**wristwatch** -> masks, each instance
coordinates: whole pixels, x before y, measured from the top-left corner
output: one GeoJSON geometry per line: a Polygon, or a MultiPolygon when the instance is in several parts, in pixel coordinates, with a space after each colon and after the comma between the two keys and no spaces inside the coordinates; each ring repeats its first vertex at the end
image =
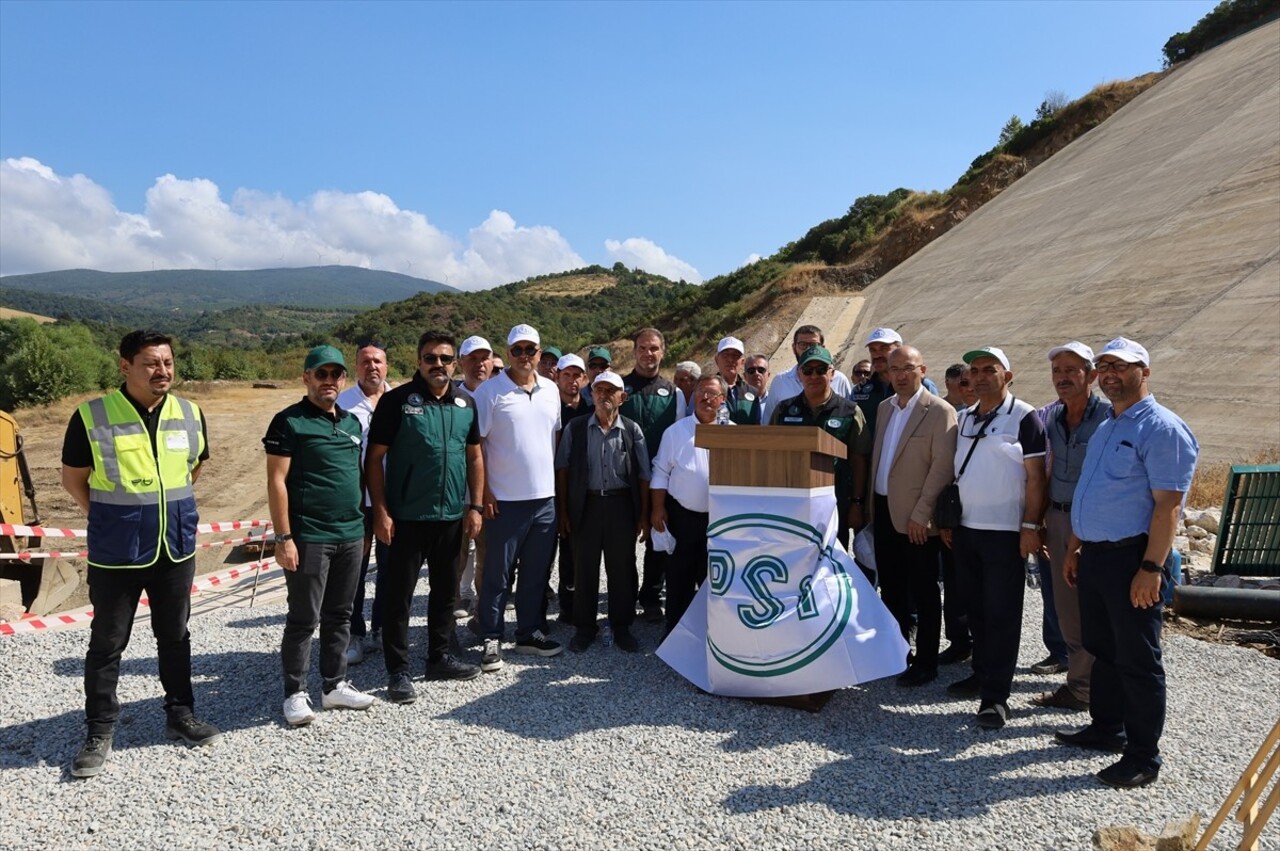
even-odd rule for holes
{"type": "Polygon", "coordinates": [[[289,532],[284,534],[275,534],[272,539],[272,543],[278,545],[293,539],[293,535],[289,532]]]}
{"type": "Polygon", "coordinates": [[[1153,561],[1144,559],[1140,565],[1140,570],[1151,573],[1158,573],[1162,572],[1163,567],[1153,561]]]}
{"type": "Polygon", "coordinates": [[[475,511],[483,515],[484,509],[482,505],[474,504],[467,504],[466,509],[475,511]]]}
{"type": "Polygon", "coordinates": [[[1028,522],[1022,522],[1020,525],[1022,530],[1036,531],[1040,531],[1042,525],[1028,522]]]}

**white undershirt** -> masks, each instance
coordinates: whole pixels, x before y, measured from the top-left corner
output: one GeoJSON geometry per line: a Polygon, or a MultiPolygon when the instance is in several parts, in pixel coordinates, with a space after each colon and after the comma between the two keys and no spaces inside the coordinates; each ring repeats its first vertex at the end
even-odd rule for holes
{"type": "Polygon", "coordinates": [[[891,406],[891,415],[885,429],[882,451],[878,465],[874,488],[876,494],[888,496],[888,482],[890,470],[903,431],[918,400],[925,390],[923,385],[908,400],[905,407],[899,408],[899,397],[895,394],[891,406]]]}

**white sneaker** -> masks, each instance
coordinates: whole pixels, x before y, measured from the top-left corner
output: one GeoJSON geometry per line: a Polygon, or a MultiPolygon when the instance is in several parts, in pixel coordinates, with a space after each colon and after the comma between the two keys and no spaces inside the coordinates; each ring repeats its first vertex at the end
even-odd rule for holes
{"type": "Polygon", "coordinates": [[[322,700],[322,705],[325,710],[341,708],[360,710],[368,709],[374,702],[374,697],[360,692],[348,681],[343,681],[331,691],[324,694],[322,700]]]}
{"type": "Polygon", "coordinates": [[[285,699],[283,706],[283,712],[286,722],[291,726],[305,726],[311,723],[316,717],[311,705],[309,694],[304,691],[300,691],[285,699]]]}
{"type": "Polygon", "coordinates": [[[346,653],[346,660],[348,665],[358,665],[364,661],[364,651],[362,645],[362,639],[355,636],[351,636],[346,653]]]}

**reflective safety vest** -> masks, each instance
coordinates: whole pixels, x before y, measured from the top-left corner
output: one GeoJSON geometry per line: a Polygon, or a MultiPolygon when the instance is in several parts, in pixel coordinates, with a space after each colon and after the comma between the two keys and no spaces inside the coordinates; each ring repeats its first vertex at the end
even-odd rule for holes
{"type": "Polygon", "coordinates": [[[190,475],[205,447],[200,412],[196,404],[172,395],[166,397],[159,416],[154,453],[146,424],[132,403],[120,390],[83,404],[78,409],[88,434],[94,464],[89,479],[88,562],[102,568],[146,568],[158,560],[162,543],[171,561],[183,561],[194,556],[198,517],[190,475]]]}

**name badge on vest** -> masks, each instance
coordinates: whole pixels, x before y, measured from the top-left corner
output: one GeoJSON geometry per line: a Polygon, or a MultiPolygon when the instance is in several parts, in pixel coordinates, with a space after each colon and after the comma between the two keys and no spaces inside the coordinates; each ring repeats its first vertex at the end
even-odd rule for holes
{"type": "Polygon", "coordinates": [[[670,395],[670,391],[666,388],[660,388],[656,391],[659,396],[665,397],[670,395]]]}
{"type": "Polygon", "coordinates": [[[828,419],[827,426],[831,428],[839,428],[843,424],[843,420],[838,418],[828,419]]]}
{"type": "Polygon", "coordinates": [[[461,408],[465,408],[466,404],[465,400],[460,397],[455,397],[454,402],[457,407],[461,408]]]}
{"type": "Polygon", "coordinates": [[[190,446],[188,435],[184,430],[180,432],[167,432],[165,436],[165,444],[167,449],[173,451],[178,451],[189,450],[190,446]]]}

